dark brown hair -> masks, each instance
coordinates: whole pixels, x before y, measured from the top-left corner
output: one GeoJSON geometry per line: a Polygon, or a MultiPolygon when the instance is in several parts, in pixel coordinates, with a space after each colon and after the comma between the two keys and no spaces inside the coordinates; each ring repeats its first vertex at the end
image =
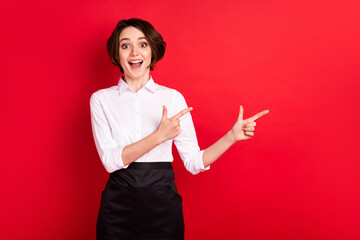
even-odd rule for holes
{"type": "Polygon", "coordinates": [[[165,52],[166,44],[163,39],[161,35],[157,31],[150,23],[144,20],[137,18],[132,18],[130,19],[124,19],[119,21],[116,26],[112,33],[107,42],[107,50],[111,60],[113,64],[119,67],[121,72],[124,73],[119,61],[119,37],[121,32],[127,27],[131,26],[136,28],[144,33],[145,37],[149,44],[151,49],[151,59],[150,70],[153,70],[156,62],[163,58],[165,52]]]}

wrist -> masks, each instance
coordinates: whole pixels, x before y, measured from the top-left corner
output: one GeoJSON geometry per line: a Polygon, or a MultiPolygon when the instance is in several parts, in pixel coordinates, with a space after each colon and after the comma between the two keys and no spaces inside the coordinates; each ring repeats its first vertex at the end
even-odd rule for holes
{"type": "Polygon", "coordinates": [[[165,137],[162,137],[159,131],[160,130],[156,130],[153,134],[154,141],[158,144],[156,145],[163,143],[165,141],[167,140],[163,138],[165,137]]]}
{"type": "Polygon", "coordinates": [[[239,141],[236,137],[232,128],[226,135],[227,135],[228,141],[232,144],[234,144],[239,141]]]}

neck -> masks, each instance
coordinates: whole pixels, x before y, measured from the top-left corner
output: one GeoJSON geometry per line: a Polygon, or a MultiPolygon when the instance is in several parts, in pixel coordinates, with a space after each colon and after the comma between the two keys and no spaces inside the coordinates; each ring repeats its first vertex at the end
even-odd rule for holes
{"type": "Polygon", "coordinates": [[[142,88],[147,82],[150,78],[150,77],[149,73],[146,74],[138,78],[133,78],[129,76],[125,75],[123,78],[130,87],[136,92],[142,88]]]}

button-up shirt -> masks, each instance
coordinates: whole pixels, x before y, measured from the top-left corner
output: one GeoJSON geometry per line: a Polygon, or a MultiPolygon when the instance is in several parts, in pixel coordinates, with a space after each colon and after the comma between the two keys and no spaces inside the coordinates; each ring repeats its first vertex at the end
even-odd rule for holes
{"type": "MultiPolygon", "coordinates": [[[[175,90],[155,83],[151,75],[149,80],[141,89],[136,92],[121,77],[117,86],[101,89],[93,93],[90,99],[91,121],[93,135],[96,147],[100,158],[106,170],[110,173],[120,169],[125,169],[130,165],[124,165],[121,155],[124,147],[140,140],[151,134],[157,130],[162,117],[163,105],[167,106],[168,118],[173,116],[182,110],[188,107],[182,94],[175,90]]],[[[190,112],[180,117],[180,134],[173,139],[161,143],[137,159],[135,162],[173,162],[172,149],[172,144],[173,140],[186,169],[193,174],[210,169],[210,166],[204,168],[203,157],[204,150],[200,150],[198,144],[195,130],[190,112]]]]}

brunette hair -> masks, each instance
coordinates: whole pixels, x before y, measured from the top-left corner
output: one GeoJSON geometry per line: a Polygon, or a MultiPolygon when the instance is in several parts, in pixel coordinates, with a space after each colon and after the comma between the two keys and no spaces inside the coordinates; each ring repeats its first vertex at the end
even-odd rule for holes
{"type": "Polygon", "coordinates": [[[150,23],[144,20],[137,18],[132,18],[130,19],[123,19],[118,22],[107,42],[107,50],[111,60],[114,65],[119,67],[121,72],[124,73],[119,61],[119,37],[121,32],[127,27],[131,26],[136,28],[144,33],[145,37],[149,44],[151,49],[151,59],[150,70],[153,70],[156,62],[163,58],[165,52],[166,44],[163,39],[161,35],[157,31],[150,23]]]}

